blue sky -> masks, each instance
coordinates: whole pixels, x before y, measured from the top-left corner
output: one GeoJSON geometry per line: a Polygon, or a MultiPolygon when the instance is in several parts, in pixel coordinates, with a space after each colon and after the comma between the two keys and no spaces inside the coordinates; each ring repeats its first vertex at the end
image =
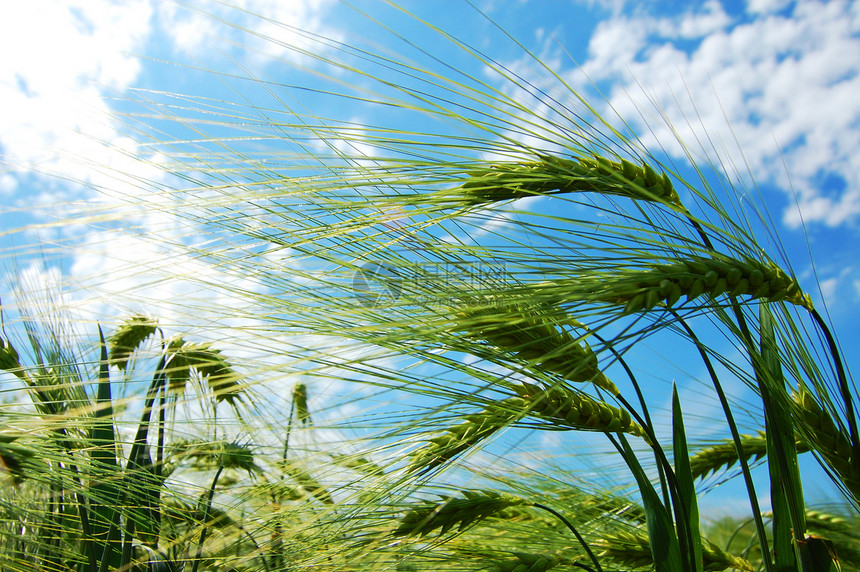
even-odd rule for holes
{"type": "MultiPolygon", "coordinates": [[[[332,87],[337,79],[377,89],[373,81],[338,71],[301,53],[302,49],[338,60],[344,53],[321,47],[319,36],[416,61],[418,65],[451,75],[453,68],[492,83],[481,64],[411,18],[378,1],[294,0],[244,0],[231,7],[212,1],[171,2],[164,0],[38,0],[3,4],[0,15],[0,103],[0,240],[7,253],[3,260],[7,277],[22,269],[31,285],[59,281],[85,287],[80,306],[104,314],[128,309],[105,301],[116,295],[145,291],[151,314],[179,318],[177,305],[166,302],[199,293],[191,283],[159,284],[153,277],[165,252],[111,224],[56,226],[53,221],[65,220],[69,201],[96,200],[108,210],[132,200],[151,202],[145,182],[176,184],[161,168],[168,160],[158,149],[137,145],[134,127],[164,127],[173,137],[192,133],[169,123],[126,115],[144,112],[139,100],[167,100],[151,92],[188,94],[197,100],[172,100],[177,104],[225,106],[227,102],[278,111],[279,103],[320,116],[372,124],[397,124],[401,115],[284,86],[271,94],[247,75],[282,84],[332,87]],[[387,32],[371,19],[380,18],[403,37],[387,32]],[[48,254],[48,266],[31,262],[48,254]],[[335,73],[326,81],[316,73],[335,73]],[[100,302],[87,306],[87,296],[100,302]]],[[[760,187],[791,265],[806,289],[818,299],[816,281],[852,364],[859,362],[849,351],[860,330],[860,267],[856,258],[860,202],[860,3],[766,0],[691,3],[549,0],[477,0],[473,7],[457,0],[403,2],[404,8],[465,42],[531,83],[561,97],[560,80],[590,96],[597,110],[611,117],[613,109],[639,133],[646,147],[683,165],[686,156],[672,129],[700,161],[717,159],[729,181],[760,187]],[[553,76],[524,53],[525,47],[558,75],[553,76]],[[709,141],[700,152],[694,142],[709,141]]],[[[173,262],[185,274],[218,276],[198,259],[178,257],[173,262]]],[[[169,214],[146,214],[145,223],[153,228],[173,229],[169,214]]],[[[215,306],[241,303],[220,291],[206,299],[215,306]]],[[[126,204],[129,220],[144,224],[139,211],[126,204]]],[[[343,63],[360,66],[359,53],[343,63]]],[[[170,236],[181,242],[191,239],[180,232],[170,236]]],[[[8,300],[9,278],[0,291],[8,300]]],[[[250,276],[243,287],[258,288],[250,276]]],[[[210,133],[221,135],[223,128],[212,126],[210,133]]],[[[280,152],[296,150],[286,143],[280,152]]]]}

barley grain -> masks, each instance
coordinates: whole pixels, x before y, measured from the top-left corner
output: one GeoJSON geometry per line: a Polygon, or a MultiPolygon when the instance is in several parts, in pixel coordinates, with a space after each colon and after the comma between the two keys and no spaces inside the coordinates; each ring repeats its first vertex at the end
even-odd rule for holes
{"type": "MultiPolygon", "coordinates": [[[[621,565],[634,568],[653,566],[653,560],[648,533],[646,529],[631,529],[627,531],[620,531],[605,535],[592,543],[594,547],[602,549],[598,557],[610,559],[621,565]]],[[[706,539],[702,539],[702,549],[703,571],[719,571],[730,569],[752,572],[756,570],[750,562],[740,557],[728,553],[706,539]]]]}
{"type": "Polygon", "coordinates": [[[449,461],[525,415],[523,401],[516,398],[510,398],[492,405],[478,413],[465,416],[463,422],[448,429],[444,433],[428,440],[427,445],[413,452],[409,470],[425,471],[431,470],[449,461]]]}
{"type": "Polygon", "coordinates": [[[391,533],[395,536],[423,536],[438,529],[441,536],[456,526],[460,533],[470,525],[485,519],[495,513],[509,507],[531,504],[524,499],[494,491],[471,491],[465,490],[460,492],[464,498],[450,497],[446,498],[440,503],[427,503],[411,508],[401,520],[397,529],[391,533]]]}
{"type": "Polygon", "coordinates": [[[308,407],[307,400],[307,388],[305,384],[301,383],[297,383],[293,386],[292,393],[293,403],[295,407],[296,415],[297,418],[304,426],[311,422],[311,418],[308,407]]]}
{"type": "Polygon", "coordinates": [[[597,357],[591,347],[583,341],[578,341],[567,330],[556,327],[557,321],[545,314],[527,306],[491,302],[487,305],[474,307],[458,312],[455,330],[464,331],[469,338],[486,342],[504,351],[510,352],[517,358],[527,361],[539,370],[554,372],[570,382],[590,382],[614,395],[618,395],[618,387],[600,371],[597,357]]]}
{"type": "Polygon", "coordinates": [[[560,386],[544,389],[532,384],[525,383],[514,388],[523,399],[529,415],[538,417],[550,421],[558,428],[564,429],[609,432],[622,432],[641,437],[647,438],[647,434],[639,424],[632,420],[630,413],[624,409],[613,406],[580,393],[572,391],[560,386]]]}
{"type": "Polygon", "coordinates": [[[211,348],[210,344],[187,342],[180,338],[176,338],[169,343],[167,349],[168,359],[165,370],[169,381],[169,387],[175,391],[183,391],[190,377],[190,370],[195,369],[201,377],[206,379],[210,390],[217,401],[226,401],[232,405],[241,400],[245,387],[240,381],[240,377],[233,369],[218,349],[211,348]]]}
{"type": "Polygon", "coordinates": [[[664,173],[658,175],[647,162],[640,166],[625,160],[617,162],[599,156],[566,158],[542,155],[538,161],[518,163],[497,164],[488,169],[473,171],[461,188],[466,193],[465,200],[471,204],[481,204],[538,195],[580,192],[593,192],[642,200],[657,201],[680,205],[680,200],[668,176],[664,173]]]}
{"type": "Polygon", "coordinates": [[[747,296],[772,302],[783,300],[808,309],[813,309],[811,298],[802,292],[797,282],[773,263],[764,263],[748,258],[739,260],[716,254],[710,257],[696,257],[665,264],[654,264],[645,270],[633,270],[621,269],[612,274],[595,274],[576,277],[544,285],[564,295],[566,291],[570,297],[584,301],[624,306],[624,313],[632,313],[649,310],[658,305],[674,306],[683,295],[689,302],[704,294],[715,300],[724,294],[734,297],[747,296]]]}
{"type": "Polygon", "coordinates": [[[524,383],[514,388],[520,396],[498,401],[478,413],[465,416],[464,421],[429,439],[427,445],[411,453],[410,471],[427,471],[446,463],[505,427],[515,423],[528,416],[551,422],[553,430],[576,430],[612,433],[622,432],[648,439],[645,430],[632,419],[628,411],[565,388],[557,387],[544,390],[533,384],[524,383]]]}
{"type": "Polygon", "coordinates": [[[511,553],[515,558],[502,561],[495,561],[489,568],[490,571],[497,572],[545,572],[559,565],[562,561],[556,554],[535,554],[520,552],[511,553]]]}
{"type": "MultiPolygon", "coordinates": [[[[739,459],[735,442],[730,439],[717,444],[701,449],[689,458],[693,479],[703,477],[722,468],[731,468],[739,459]]],[[[764,432],[760,431],[755,435],[741,435],[740,438],[746,460],[754,462],[764,457],[767,453],[767,440],[764,432]]],[[[808,451],[809,447],[798,437],[795,441],[797,452],[802,453],[808,451]]]]}
{"type": "Polygon", "coordinates": [[[158,326],[156,321],[146,316],[136,315],[123,322],[109,340],[110,356],[110,362],[115,365],[121,370],[125,370],[130,357],[139,346],[157,330],[158,326]]]}
{"type": "Polygon", "coordinates": [[[860,499],[860,477],[855,468],[855,459],[860,452],[854,450],[849,436],[839,428],[827,412],[823,410],[808,391],[800,390],[793,393],[795,408],[802,422],[801,433],[809,447],[818,453],[826,460],[828,465],[841,477],[841,481],[856,499],[860,499]]]}
{"type": "Polygon", "coordinates": [[[9,340],[0,337],[0,370],[4,370],[12,373],[18,377],[27,381],[26,377],[27,377],[19,361],[19,355],[9,340]]]}

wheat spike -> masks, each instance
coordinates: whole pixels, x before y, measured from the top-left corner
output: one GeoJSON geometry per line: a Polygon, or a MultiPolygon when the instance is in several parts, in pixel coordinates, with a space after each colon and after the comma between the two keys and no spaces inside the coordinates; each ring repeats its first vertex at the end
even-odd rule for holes
{"type": "Polygon", "coordinates": [[[438,529],[441,536],[457,525],[459,533],[471,525],[486,518],[499,511],[512,506],[526,505],[531,503],[521,498],[492,491],[471,491],[465,490],[461,492],[463,498],[452,497],[444,498],[441,503],[426,503],[410,509],[402,519],[397,529],[391,533],[395,536],[423,536],[438,529]]]}
{"type": "MultiPolygon", "coordinates": [[[[730,468],[739,460],[737,450],[733,440],[729,439],[702,449],[690,457],[690,465],[694,479],[706,476],[710,473],[715,472],[721,468],[730,468]]],[[[764,457],[767,453],[767,440],[764,432],[760,431],[755,435],[741,435],[740,438],[746,460],[754,462],[764,457]]],[[[798,436],[795,444],[798,453],[808,452],[809,448],[798,436]]]]}
{"type": "Polygon", "coordinates": [[[125,370],[130,357],[138,347],[158,329],[158,325],[156,321],[146,316],[136,315],[123,322],[109,340],[110,354],[110,363],[114,364],[121,370],[125,370]]]}
{"type": "Polygon", "coordinates": [[[855,459],[860,452],[854,450],[851,443],[850,437],[840,430],[828,413],[823,410],[808,391],[802,390],[793,393],[794,404],[803,425],[801,432],[808,446],[824,457],[830,467],[839,474],[844,485],[856,498],[860,498],[860,477],[855,468],[855,459]]]}
{"type": "MultiPolygon", "coordinates": [[[[592,543],[594,547],[602,550],[597,556],[610,559],[621,565],[634,568],[652,566],[653,560],[647,529],[631,529],[627,531],[621,531],[608,534],[592,543]]],[[[706,539],[702,539],[702,548],[703,570],[708,571],[719,571],[731,569],[753,572],[755,569],[749,561],[726,552],[706,539]]]]}
{"type": "Polygon", "coordinates": [[[21,367],[18,353],[12,345],[10,341],[0,337],[0,370],[3,370],[13,372],[20,371],[21,367]]]}
{"type": "Polygon", "coordinates": [[[458,313],[457,330],[466,332],[468,337],[486,342],[500,349],[510,352],[520,359],[527,361],[543,371],[551,371],[570,381],[583,383],[590,382],[614,395],[618,395],[618,387],[600,371],[596,355],[588,344],[578,341],[567,331],[556,326],[557,321],[545,313],[525,306],[490,301],[487,305],[471,307],[458,313]]]}
{"type": "Polygon", "coordinates": [[[537,195],[582,192],[593,192],[642,200],[662,201],[680,206],[680,200],[669,178],[665,173],[659,174],[645,162],[641,167],[626,160],[615,162],[600,156],[566,158],[543,155],[537,161],[494,165],[490,168],[471,172],[470,177],[460,188],[466,193],[464,199],[471,204],[482,204],[537,195]]]}
{"type": "Polygon", "coordinates": [[[312,422],[308,407],[307,385],[301,383],[297,383],[293,386],[292,393],[293,403],[294,403],[296,414],[296,418],[305,426],[312,422]]]}
{"type": "Polygon", "coordinates": [[[652,264],[647,270],[630,270],[622,269],[610,275],[600,274],[581,276],[554,283],[551,286],[582,300],[623,306],[626,314],[650,309],[660,304],[671,307],[683,296],[689,301],[705,294],[714,300],[724,294],[734,297],[744,296],[773,302],[783,300],[808,309],[813,309],[811,298],[803,293],[795,280],[773,263],[764,263],[748,258],[740,260],[717,254],[710,257],[695,257],[667,264],[652,264]]]}
{"type": "Polygon", "coordinates": [[[410,469],[425,471],[437,467],[476,445],[501,429],[528,416],[550,421],[554,429],[580,430],[602,432],[625,432],[648,440],[647,434],[639,424],[633,421],[629,412],[582,394],[560,387],[556,387],[545,390],[533,384],[524,383],[514,388],[520,396],[501,400],[478,413],[465,416],[464,421],[448,429],[444,433],[428,440],[428,445],[413,452],[410,469]]]}
{"type": "Polygon", "coordinates": [[[206,378],[210,390],[217,401],[226,401],[234,406],[237,400],[241,402],[245,387],[240,381],[240,377],[233,369],[218,349],[211,348],[210,344],[187,342],[180,338],[176,338],[169,343],[167,351],[169,357],[165,371],[167,375],[171,390],[182,391],[189,379],[191,369],[195,369],[202,378],[206,378]]]}
{"type": "Polygon", "coordinates": [[[611,515],[612,517],[624,519],[639,524],[646,524],[646,514],[644,508],[632,502],[627,498],[606,493],[600,494],[593,494],[577,501],[577,504],[587,509],[588,513],[598,513],[601,518],[605,515],[611,515]]]}
{"type": "Polygon", "coordinates": [[[294,463],[287,461],[282,461],[281,464],[284,472],[291,477],[296,484],[307,494],[315,498],[325,504],[334,504],[333,498],[326,488],[315,479],[305,470],[294,463]]]}
{"type": "Polygon", "coordinates": [[[813,529],[829,529],[844,530],[848,527],[848,530],[853,530],[853,526],[845,519],[841,517],[816,510],[811,510],[807,509],[805,517],[808,528],[813,529]]]}
{"type": "Polygon", "coordinates": [[[487,568],[492,572],[545,572],[560,564],[562,561],[556,554],[536,554],[520,552],[512,552],[513,559],[501,561],[496,561],[487,568]]]}
{"type": "Polygon", "coordinates": [[[409,468],[413,470],[427,471],[447,462],[523,416],[524,412],[522,402],[514,397],[499,402],[478,413],[465,416],[463,422],[448,429],[444,433],[428,440],[428,445],[413,452],[409,468]]]}
{"type": "Polygon", "coordinates": [[[590,397],[559,386],[544,389],[532,384],[524,383],[514,388],[523,400],[523,405],[528,414],[551,421],[559,428],[606,432],[624,432],[647,439],[647,434],[639,424],[633,421],[629,412],[590,397]]]}

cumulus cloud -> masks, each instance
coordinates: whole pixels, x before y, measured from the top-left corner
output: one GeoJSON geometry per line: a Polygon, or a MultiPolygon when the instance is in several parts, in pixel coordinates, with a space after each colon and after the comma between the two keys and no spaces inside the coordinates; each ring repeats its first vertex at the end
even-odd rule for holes
{"type": "MultiPolygon", "coordinates": [[[[135,81],[140,71],[139,61],[128,54],[141,46],[150,32],[151,7],[148,1],[134,0],[115,2],[108,0],[76,1],[36,0],[32,2],[12,3],[4,6],[0,27],[0,51],[6,55],[0,62],[0,105],[9,112],[0,115],[0,147],[4,163],[12,169],[27,169],[78,180],[86,180],[86,172],[68,158],[78,156],[93,157],[107,148],[116,135],[103,94],[109,91],[122,90],[135,81]]],[[[110,165],[109,154],[102,154],[97,160],[110,165]]]]}
{"type": "Polygon", "coordinates": [[[336,40],[342,35],[334,28],[325,24],[325,12],[334,4],[334,0],[293,0],[286,2],[279,0],[234,0],[227,5],[209,1],[192,3],[190,9],[171,3],[161,3],[158,8],[160,24],[166,37],[177,50],[204,60],[221,50],[225,50],[232,44],[238,57],[245,63],[257,68],[281,59],[296,62],[304,59],[303,50],[319,52],[323,47],[315,36],[336,40]]]}
{"type": "Polygon", "coordinates": [[[703,142],[701,153],[712,146],[730,168],[729,177],[741,177],[747,166],[758,183],[773,183],[790,193],[783,217],[785,224],[797,226],[802,220],[836,226],[854,221],[860,213],[860,101],[855,95],[860,89],[860,8],[857,3],[802,0],[793,3],[760,1],[750,4],[746,14],[729,17],[718,2],[709,2],[683,15],[632,17],[622,14],[600,23],[590,41],[589,56],[582,69],[593,82],[610,82],[609,103],[624,118],[640,125],[645,143],[655,149],[658,142],[672,155],[683,158],[685,152],[675,135],[696,153],[697,142],[703,142]]]}
{"type": "MultiPolygon", "coordinates": [[[[234,44],[247,57],[240,63],[252,67],[264,55],[268,62],[310,41],[296,30],[324,31],[323,12],[332,0],[278,2],[271,0],[241,0],[230,7],[210,1],[188,5],[150,0],[37,0],[4,6],[0,26],[0,50],[9,57],[0,58],[0,102],[8,112],[0,115],[0,196],[6,204],[41,208],[27,212],[41,222],[58,221],[26,233],[26,240],[64,242],[65,263],[74,275],[96,274],[116,252],[135,253],[134,261],[145,265],[148,258],[163,254],[140,249],[132,237],[112,236],[114,247],[93,255],[93,241],[106,240],[104,233],[71,221],[72,208],[68,201],[89,200],[92,207],[88,221],[116,225],[153,224],[160,230],[178,223],[170,209],[175,196],[158,190],[170,187],[165,157],[129,137],[129,118],[116,108],[133,89],[143,84],[148,63],[136,54],[154,53],[181,62],[191,53],[196,62],[225,61],[225,54],[209,49],[216,38],[226,48],[234,44]]],[[[115,282],[131,289],[127,278],[115,282]]]]}

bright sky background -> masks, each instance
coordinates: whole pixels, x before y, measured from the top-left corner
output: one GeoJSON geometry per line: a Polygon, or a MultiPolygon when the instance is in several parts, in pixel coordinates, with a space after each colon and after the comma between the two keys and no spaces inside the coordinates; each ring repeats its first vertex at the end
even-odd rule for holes
{"type": "MultiPolygon", "coordinates": [[[[590,90],[586,77],[609,99],[592,101],[601,110],[613,108],[639,131],[647,145],[661,144],[671,157],[683,161],[683,151],[652,109],[661,109],[687,142],[708,136],[726,161],[729,178],[754,179],[763,192],[800,283],[817,298],[814,271],[832,320],[854,366],[860,362],[850,354],[860,328],[860,265],[856,257],[860,203],[860,2],[763,0],[685,3],[566,0],[476,0],[474,4],[577,89],[590,90]],[[817,264],[813,271],[807,246],[817,264]]],[[[171,2],[167,0],[29,0],[0,6],[0,196],[0,238],[6,277],[22,268],[33,285],[56,279],[127,294],[148,279],[143,269],[160,259],[151,244],[113,230],[81,226],[12,232],[27,225],[63,220],[67,202],[98,197],[107,205],[126,195],[141,197],[147,188],[138,181],[169,182],[157,164],[165,159],[136,146],[122,112],[141,111],[127,101],[139,90],[167,91],[272,106],[274,100],[253,83],[221,77],[207,70],[269,79],[276,82],[313,81],[314,60],[296,54],[296,48],[320,49],[305,34],[320,35],[350,44],[353,38],[376,44],[377,50],[400,53],[404,45],[337,0],[238,0],[234,9],[212,1],[171,2]],[[30,264],[37,242],[45,253],[64,243],[64,255],[44,268],[30,264]],[[277,38],[291,48],[263,38],[277,38]]],[[[529,78],[531,62],[482,15],[462,1],[404,1],[405,7],[529,78]]],[[[426,30],[416,26],[399,28],[413,43],[477,76],[482,70],[473,61],[459,62],[457,53],[426,30]]],[[[297,108],[305,104],[315,113],[372,121],[359,106],[354,110],[291,92],[285,95],[297,108]]],[[[193,290],[193,286],[146,284],[150,300],[174,300],[193,290]]],[[[351,3],[371,16],[394,17],[379,1],[351,3]]],[[[178,259],[175,266],[188,273],[214,273],[198,261],[178,259]]],[[[177,311],[175,304],[148,310],[159,318],[177,311]]],[[[9,297],[7,280],[0,282],[4,303],[9,297]]],[[[149,219],[149,224],[169,226],[169,221],[149,219]]],[[[224,293],[212,302],[231,303],[224,293]]],[[[245,287],[256,288],[251,277],[245,287]]]]}

